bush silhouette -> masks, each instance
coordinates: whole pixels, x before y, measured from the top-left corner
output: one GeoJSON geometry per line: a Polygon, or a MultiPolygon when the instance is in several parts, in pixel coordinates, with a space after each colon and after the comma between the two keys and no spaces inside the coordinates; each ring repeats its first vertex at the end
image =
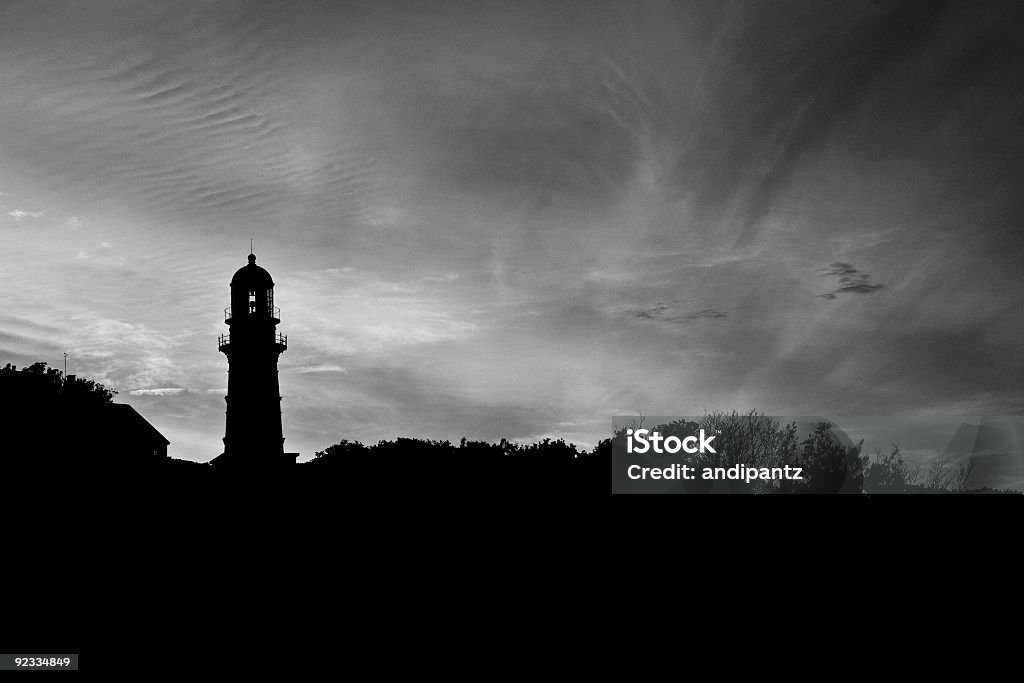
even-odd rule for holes
{"type": "Polygon", "coordinates": [[[781,490],[787,493],[863,493],[863,463],[860,458],[863,442],[850,446],[843,445],[831,432],[832,424],[826,421],[816,423],[812,433],[800,444],[801,448],[790,455],[786,460],[787,465],[802,467],[804,480],[800,481],[783,480],[781,490]]]}

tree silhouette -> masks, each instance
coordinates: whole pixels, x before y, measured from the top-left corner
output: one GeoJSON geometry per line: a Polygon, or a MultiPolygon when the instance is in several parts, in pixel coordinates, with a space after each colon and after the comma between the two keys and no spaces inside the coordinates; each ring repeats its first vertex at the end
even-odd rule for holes
{"type": "Polygon", "coordinates": [[[38,362],[20,369],[8,363],[0,371],[0,395],[5,406],[5,426],[0,435],[0,452],[4,453],[3,464],[14,468],[39,468],[45,465],[55,470],[75,464],[75,455],[83,451],[83,445],[75,438],[89,423],[92,416],[104,406],[111,404],[116,392],[93,380],[67,378],[56,368],[48,368],[46,363],[38,362]]]}
{"type": "Polygon", "coordinates": [[[816,424],[811,434],[800,444],[801,448],[787,457],[786,465],[802,467],[804,480],[783,480],[781,490],[787,493],[863,493],[864,474],[863,463],[860,457],[863,441],[851,446],[844,446],[831,432],[832,424],[826,420],[816,424]]]}
{"type": "Polygon", "coordinates": [[[74,405],[78,407],[99,405],[111,403],[117,392],[93,380],[76,378],[70,381],[61,371],[55,368],[48,368],[46,362],[37,362],[20,370],[12,364],[8,363],[0,370],[0,394],[9,399],[18,398],[9,405],[14,407],[23,406],[51,407],[60,404],[74,405]]]}
{"type": "Polygon", "coordinates": [[[906,463],[902,455],[902,446],[899,440],[891,442],[888,454],[881,447],[877,448],[873,459],[869,456],[862,456],[862,468],[864,472],[864,488],[869,493],[907,493],[915,486],[921,475],[921,468],[906,463]]]}

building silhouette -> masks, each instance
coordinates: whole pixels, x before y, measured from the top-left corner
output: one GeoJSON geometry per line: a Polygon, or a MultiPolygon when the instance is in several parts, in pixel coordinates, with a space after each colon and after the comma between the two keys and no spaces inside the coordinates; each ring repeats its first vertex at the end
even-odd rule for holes
{"type": "Polygon", "coordinates": [[[92,413],[85,413],[89,417],[79,435],[83,443],[102,444],[106,453],[120,462],[136,465],[157,463],[168,458],[167,447],[171,442],[131,406],[126,404],[111,403],[92,413]]]}
{"type": "Polygon", "coordinates": [[[298,454],[285,454],[284,449],[281,400],[279,384],[278,358],[287,348],[287,337],[276,330],[280,320],[280,309],[274,306],[274,283],[269,273],[255,263],[256,257],[250,252],[247,265],[235,272],[230,284],[230,306],[225,311],[225,322],[229,327],[229,333],[220,336],[218,342],[219,350],[226,355],[228,362],[228,391],[226,397],[226,424],[223,453],[211,462],[216,467],[251,468],[293,463],[298,454]]]}
{"type": "Polygon", "coordinates": [[[88,469],[102,470],[147,468],[167,462],[169,440],[130,405],[112,402],[113,392],[90,380],[80,380],[74,375],[65,375],[41,362],[20,370],[10,363],[0,369],[0,396],[5,407],[3,428],[0,433],[0,465],[29,470],[55,472],[59,470],[72,474],[88,469]]]}

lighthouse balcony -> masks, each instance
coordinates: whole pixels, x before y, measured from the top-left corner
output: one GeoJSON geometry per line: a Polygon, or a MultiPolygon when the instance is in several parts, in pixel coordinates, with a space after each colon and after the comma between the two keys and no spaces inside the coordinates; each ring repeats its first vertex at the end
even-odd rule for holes
{"type": "MultiPolygon", "coordinates": [[[[273,342],[274,346],[279,353],[287,350],[287,336],[279,332],[275,332],[273,336],[273,342]]],[[[221,334],[218,338],[218,350],[225,353],[231,352],[231,334],[221,334]]]]}
{"type": "Polygon", "coordinates": [[[224,311],[225,322],[231,325],[233,318],[242,319],[265,319],[273,321],[276,324],[280,323],[280,307],[271,307],[261,310],[251,307],[239,312],[237,316],[233,316],[232,307],[227,307],[224,311]]]}

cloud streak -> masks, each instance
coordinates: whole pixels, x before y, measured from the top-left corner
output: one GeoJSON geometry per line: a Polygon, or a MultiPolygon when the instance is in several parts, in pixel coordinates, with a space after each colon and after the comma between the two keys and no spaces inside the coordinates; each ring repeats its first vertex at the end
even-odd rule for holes
{"type": "Polygon", "coordinates": [[[681,311],[677,301],[667,304],[661,302],[648,309],[635,312],[636,317],[644,320],[661,321],[681,324],[686,322],[704,319],[723,319],[729,317],[725,313],[713,308],[708,308],[692,312],[681,311]]]}
{"type": "Polygon", "coordinates": [[[839,284],[835,290],[817,295],[821,298],[830,299],[836,299],[839,294],[872,294],[883,288],[883,284],[871,284],[869,275],[854,268],[851,264],[843,262],[834,262],[821,273],[821,277],[834,277],[839,284]]]}
{"type": "Polygon", "coordinates": [[[7,211],[7,215],[11,217],[17,222],[21,222],[26,218],[40,218],[45,215],[45,211],[27,211],[3,206],[2,208],[7,211]]]}
{"type": "Polygon", "coordinates": [[[163,387],[159,388],[139,389],[130,391],[129,394],[133,396],[159,396],[163,397],[170,396],[178,396],[188,391],[187,389],[179,387],[163,387]]]}

